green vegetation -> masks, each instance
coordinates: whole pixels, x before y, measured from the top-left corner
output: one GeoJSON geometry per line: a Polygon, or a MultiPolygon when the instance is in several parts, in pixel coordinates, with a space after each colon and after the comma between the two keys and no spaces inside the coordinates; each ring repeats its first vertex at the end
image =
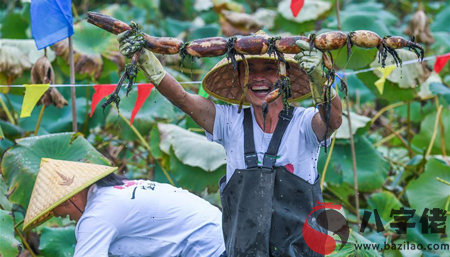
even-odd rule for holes
{"type": "MultiPolygon", "coordinates": [[[[381,94],[373,83],[382,75],[369,71],[347,76],[349,104],[356,155],[356,164],[359,193],[354,190],[353,165],[347,114],[344,107],[344,121],[328,154],[320,153],[318,172],[326,176],[323,188],[325,201],[341,205],[352,230],[349,241],[341,251],[336,251],[335,256],[443,256],[449,252],[438,250],[405,251],[395,250],[355,250],[352,244],[368,242],[383,244],[408,242],[416,244],[449,243],[450,227],[450,160],[447,156],[450,148],[450,65],[445,66],[439,74],[433,72],[434,59],[421,63],[396,68],[388,77],[381,94]],[[447,211],[446,234],[422,234],[420,219],[424,208],[439,208],[447,211]],[[405,235],[399,235],[389,226],[391,209],[416,209],[413,220],[417,224],[405,235]],[[377,234],[373,214],[364,233],[359,233],[355,195],[359,198],[359,214],[377,209],[386,230],[377,234]]],[[[131,128],[128,124],[137,95],[136,87],[126,98],[124,90],[121,94],[120,113],[111,105],[103,111],[100,104],[90,119],[90,101],[94,92],[93,87],[77,87],[76,94],[78,133],[72,133],[72,114],[69,87],[57,88],[70,105],[60,108],[51,105],[45,108],[37,138],[34,133],[42,106],[36,106],[29,118],[19,118],[25,88],[0,88],[0,151],[1,157],[0,202],[0,256],[15,256],[30,249],[40,256],[72,256],[75,243],[73,222],[54,218],[30,233],[24,235],[21,228],[41,157],[109,164],[119,167],[119,172],[131,179],[144,178],[173,184],[187,189],[220,206],[218,179],[225,174],[225,152],[219,145],[207,141],[201,128],[154,89],[138,114],[131,128]]],[[[184,42],[201,38],[227,35],[236,31],[248,34],[249,28],[228,20],[221,11],[245,12],[253,15],[246,22],[258,22],[271,35],[303,35],[338,29],[335,0],[306,1],[304,9],[297,18],[293,18],[289,6],[290,1],[210,0],[163,0],[95,1],[74,1],[74,36],[76,84],[116,84],[127,61],[118,51],[118,43],[114,36],[86,22],[86,11],[97,11],[127,22],[136,21],[145,33],[156,36],[180,37],[184,42]]],[[[404,32],[418,10],[423,10],[430,22],[431,37],[425,34],[415,39],[425,48],[425,56],[441,55],[450,52],[450,7],[446,1],[411,1],[360,0],[356,1],[341,1],[340,12],[341,31],[348,32],[362,29],[374,31],[381,36],[394,35],[409,37],[404,32]]],[[[29,1],[10,0],[0,3],[0,85],[31,84],[31,67],[44,52],[35,50],[31,34],[29,1]]],[[[164,66],[179,82],[200,81],[220,58],[187,59],[182,64],[180,56],[159,56],[164,66]]],[[[349,62],[346,49],[333,51],[336,69],[350,72],[379,66],[376,49],[364,49],[353,47],[349,62]]],[[[46,50],[53,67],[56,84],[70,84],[67,39],[46,50]]],[[[398,51],[404,61],[415,58],[415,54],[407,51],[398,51]]],[[[197,94],[200,84],[182,84],[190,92],[197,94]]],[[[307,107],[313,105],[310,99],[295,104],[307,107]]],[[[148,82],[140,72],[137,82],[148,82]]]]}

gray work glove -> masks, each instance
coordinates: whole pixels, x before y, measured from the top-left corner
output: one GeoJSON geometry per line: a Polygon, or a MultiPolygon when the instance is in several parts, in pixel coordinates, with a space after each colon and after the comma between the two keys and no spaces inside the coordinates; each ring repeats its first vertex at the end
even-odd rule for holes
{"type": "Polygon", "coordinates": [[[145,43],[145,41],[142,36],[136,35],[132,35],[131,31],[125,31],[117,36],[117,40],[118,40],[120,44],[119,49],[122,55],[126,56],[128,58],[132,58],[134,54],[138,51],[142,49],[142,52],[136,64],[144,73],[148,80],[152,82],[156,86],[158,86],[166,74],[166,72],[161,64],[154,54],[143,47],[145,43]]]}
{"type": "MultiPolygon", "coordinates": [[[[317,105],[319,104],[323,104],[324,102],[323,88],[327,79],[325,74],[323,70],[323,56],[322,52],[316,49],[310,51],[310,45],[308,42],[301,40],[297,40],[296,43],[302,50],[302,51],[294,57],[297,61],[300,67],[305,70],[308,75],[310,82],[310,87],[314,103],[317,105]]],[[[331,89],[331,100],[336,96],[336,93],[332,87],[331,89]]]]}

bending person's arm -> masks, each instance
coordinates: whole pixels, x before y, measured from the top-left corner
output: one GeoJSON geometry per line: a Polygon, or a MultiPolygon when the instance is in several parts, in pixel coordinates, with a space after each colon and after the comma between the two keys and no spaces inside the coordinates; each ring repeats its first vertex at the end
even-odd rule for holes
{"type": "Polygon", "coordinates": [[[76,232],[77,242],[74,257],[108,257],[109,248],[111,244],[117,236],[117,229],[111,224],[102,220],[94,218],[86,218],[81,220],[77,227],[76,232]]]}
{"type": "Polygon", "coordinates": [[[212,134],[214,125],[215,113],[215,106],[211,101],[200,96],[187,93],[184,89],[171,75],[166,72],[159,61],[152,52],[149,51],[142,47],[144,43],[143,39],[138,36],[133,36],[131,32],[125,32],[118,35],[118,40],[120,44],[120,50],[123,55],[130,58],[134,55],[134,53],[142,49],[142,52],[138,61],[137,60],[137,65],[145,75],[156,87],[158,91],[184,112],[193,118],[194,121],[208,132],[212,134]]]}

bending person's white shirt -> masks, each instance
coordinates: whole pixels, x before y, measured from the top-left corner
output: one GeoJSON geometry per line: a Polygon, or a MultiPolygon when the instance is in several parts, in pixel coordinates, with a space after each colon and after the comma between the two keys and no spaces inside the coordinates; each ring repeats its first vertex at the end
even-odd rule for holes
{"type": "Polygon", "coordinates": [[[77,244],[74,257],[80,257],[93,256],[97,257],[108,256],[187,256],[191,257],[210,256],[219,256],[225,251],[222,230],[222,216],[220,210],[203,199],[182,189],[166,184],[142,180],[126,181],[125,185],[119,186],[98,188],[95,184],[89,190],[86,208],[76,227],[77,244]]]}

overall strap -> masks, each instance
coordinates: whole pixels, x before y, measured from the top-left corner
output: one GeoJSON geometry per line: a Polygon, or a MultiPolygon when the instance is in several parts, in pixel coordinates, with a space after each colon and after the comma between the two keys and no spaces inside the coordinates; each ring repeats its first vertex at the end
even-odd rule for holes
{"type": "Polygon", "coordinates": [[[263,163],[263,167],[270,168],[271,168],[275,165],[277,153],[283,136],[288,125],[293,116],[294,108],[293,106],[290,106],[286,113],[283,109],[279,115],[279,119],[271,140],[267,151],[264,156],[263,163]]]}
{"type": "Polygon", "coordinates": [[[244,151],[245,161],[247,168],[251,168],[259,166],[258,165],[258,158],[256,153],[254,141],[253,124],[252,116],[251,112],[251,108],[248,108],[244,109],[244,123],[243,121],[244,127],[244,151]]]}

